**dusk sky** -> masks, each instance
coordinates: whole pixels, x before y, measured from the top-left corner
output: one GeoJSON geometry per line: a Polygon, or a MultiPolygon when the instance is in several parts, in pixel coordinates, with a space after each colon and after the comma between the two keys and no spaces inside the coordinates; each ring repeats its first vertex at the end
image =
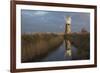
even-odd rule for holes
{"type": "Polygon", "coordinates": [[[32,10],[23,10],[22,8],[21,13],[21,27],[22,33],[24,32],[28,33],[26,32],[64,32],[65,26],[65,22],[66,22],[65,20],[67,16],[71,16],[72,21],[71,22],[71,31],[74,32],[80,32],[82,28],[84,28],[88,31],[90,31],[90,15],[89,13],[85,13],[81,12],[82,13],[76,12],[66,12],[52,11],[48,11],[32,10]]]}

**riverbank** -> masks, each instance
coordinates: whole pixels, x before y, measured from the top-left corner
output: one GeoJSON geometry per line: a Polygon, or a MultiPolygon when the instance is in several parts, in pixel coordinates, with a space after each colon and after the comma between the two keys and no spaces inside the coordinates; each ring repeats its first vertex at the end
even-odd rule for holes
{"type": "Polygon", "coordinates": [[[23,34],[21,37],[21,61],[24,62],[38,61],[43,57],[44,57],[50,53],[48,52],[54,51],[52,50],[56,50],[56,48],[60,46],[60,45],[63,41],[64,39],[63,35],[59,34],[49,33],[36,33],[34,34],[23,34]]]}

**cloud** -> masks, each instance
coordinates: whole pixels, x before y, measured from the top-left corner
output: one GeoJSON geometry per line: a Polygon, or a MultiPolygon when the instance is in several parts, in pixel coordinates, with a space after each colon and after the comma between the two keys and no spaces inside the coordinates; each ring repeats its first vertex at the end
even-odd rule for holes
{"type": "Polygon", "coordinates": [[[22,10],[21,13],[22,15],[35,16],[40,16],[45,15],[49,13],[48,11],[41,11],[29,10],[22,10]]]}
{"type": "Polygon", "coordinates": [[[44,11],[37,11],[32,14],[37,15],[41,16],[39,15],[45,15],[49,13],[50,12],[44,11]]]}

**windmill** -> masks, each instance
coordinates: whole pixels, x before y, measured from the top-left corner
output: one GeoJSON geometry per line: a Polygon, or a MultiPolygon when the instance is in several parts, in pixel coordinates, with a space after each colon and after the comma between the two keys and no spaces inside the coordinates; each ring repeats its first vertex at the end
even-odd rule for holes
{"type": "Polygon", "coordinates": [[[67,16],[66,19],[65,32],[65,34],[67,34],[71,33],[71,17],[69,16],[67,16]]]}

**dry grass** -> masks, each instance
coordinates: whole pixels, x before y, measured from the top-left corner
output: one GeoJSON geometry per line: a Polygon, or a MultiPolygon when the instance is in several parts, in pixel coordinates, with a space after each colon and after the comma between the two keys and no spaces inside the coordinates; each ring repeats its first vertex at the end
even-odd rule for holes
{"type": "Polygon", "coordinates": [[[64,39],[62,35],[60,35],[49,33],[37,33],[35,34],[23,34],[21,37],[21,47],[22,45],[21,50],[21,60],[22,62],[37,61],[41,58],[45,56],[50,52],[53,50],[57,49],[55,48],[57,47],[62,43],[64,39]]]}

